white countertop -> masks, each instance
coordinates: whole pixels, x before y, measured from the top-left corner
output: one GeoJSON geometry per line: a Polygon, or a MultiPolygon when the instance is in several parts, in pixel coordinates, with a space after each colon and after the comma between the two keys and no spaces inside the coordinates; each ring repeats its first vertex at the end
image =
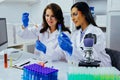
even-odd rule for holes
{"type": "MultiPolygon", "coordinates": [[[[8,68],[4,68],[4,60],[2,59],[0,59],[0,80],[22,80],[21,77],[22,79],[23,70],[18,69],[9,67],[8,68]]],[[[58,80],[67,80],[67,75],[68,67],[68,63],[64,62],[63,62],[57,61],[59,62],[49,62],[44,66],[50,67],[54,67],[52,68],[58,69],[58,80]]],[[[13,64],[17,63],[21,63],[19,62],[26,60],[30,58],[33,58],[33,54],[21,51],[19,53],[21,54],[22,52],[22,56],[17,60],[12,62],[13,64]]],[[[9,60],[8,62],[8,66],[10,64],[9,60]]]]}

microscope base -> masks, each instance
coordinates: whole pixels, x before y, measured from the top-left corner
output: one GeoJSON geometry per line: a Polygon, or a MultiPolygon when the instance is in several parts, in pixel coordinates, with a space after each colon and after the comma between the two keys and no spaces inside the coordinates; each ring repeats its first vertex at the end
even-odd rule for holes
{"type": "Polygon", "coordinates": [[[87,62],[84,60],[82,61],[80,61],[78,65],[80,67],[99,67],[100,65],[100,61],[96,61],[96,60],[92,62],[87,62]]]}

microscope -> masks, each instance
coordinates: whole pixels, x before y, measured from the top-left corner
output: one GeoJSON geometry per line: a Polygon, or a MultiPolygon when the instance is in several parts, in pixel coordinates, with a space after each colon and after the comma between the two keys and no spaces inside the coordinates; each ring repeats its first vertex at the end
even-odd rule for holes
{"type": "Polygon", "coordinates": [[[96,60],[95,61],[92,55],[93,53],[93,45],[96,44],[96,35],[91,33],[89,33],[85,35],[84,42],[84,44],[85,48],[84,46],[85,57],[84,55],[85,59],[80,61],[78,65],[79,66],[92,67],[99,67],[100,65],[100,61],[96,60]]]}

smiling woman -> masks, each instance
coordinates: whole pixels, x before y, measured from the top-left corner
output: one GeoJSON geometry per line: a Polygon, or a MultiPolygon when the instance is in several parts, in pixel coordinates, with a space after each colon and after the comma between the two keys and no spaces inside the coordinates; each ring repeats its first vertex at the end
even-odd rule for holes
{"type": "Polygon", "coordinates": [[[19,36],[23,37],[21,38],[31,39],[36,38],[39,40],[36,40],[35,49],[35,54],[37,54],[38,55],[40,60],[47,61],[45,60],[50,61],[48,60],[53,61],[57,61],[59,60],[66,61],[66,58],[63,50],[61,50],[58,44],[59,27],[57,26],[61,25],[61,32],[63,32],[67,35],[69,36],[70,32],[70,30],[64,25],[64,21],[62,9],[61,10],[60,6],[54,3],[50,3],[52,4],[48,4],[45,8],[43,12],[43,21],[42,25],[41,25],[37,27],[28,27],[29,25],[29,15],[30,17],[29,13],[25,12],[28,14],[26,15],[28,16],[24,15],[26,13],[23,13],[22,18],[23,26],[21,26],[25,28],[20,31],[19,32],[19,36]]]}
{"type": "Polygon", "coordinates": [[[56,29],[57,20],[53,14],[52,10],[51,9],[47,9],[46,12],[45,17],[46,21],[50,27],[50,31],[51,33],[55,31],[56,29]]]}
{"type": "Polygon", "coordinates": [[[73,61],[74,61],[73,63],[79,62],[81,60],[85,60],[85,56],[86,56],[85,52],[86,46],[84,45],[85,37],[88,33],[96,35],[96,43],[91,47],[93,54],[92,52],[93,60],[97,60],[101,61],[100,66],[111,66],[111,63],[110,56],[105,53],[106,44],[105,40],[106,42],[104,34],[100,28],[99,28],[95,22],[90,10],[88,4],[84,2],[78,2],[74,4],[71,8],[71,14],[72,20],[75,25],[76,29],[73,33],[71,37],[71,39],[69,39],[64,33],[65,37],[64,36],[59,37],[59,42],[61,49],[62,49],[67,52],[66,53],[66,54],[70,54],[70,58],[68,55],[68,60],[73,61]]]}
{"type": "MultiPolygon", "coordinates": [[[[89,7],[87,3],[83,2],[78,2],[74,4],[71,8],[72,19],[77,29],[75,32],[76,33],[73,33],[72,39],[73,45],[77,47],[77,49],[73,47],[73,56],[80,55],[78,56],[83,56],[84,58],[85,54],[85,50],[84,52],[85,48],[84,42],[85,40],[85,36],[89,33],[96,35],[96,42],[93,46],[92,48],[93,54],[91,55],[95,58],[92,59],[96,60],[100,60],[101,61],[100,66],[111,66],[111,61],[110,56],[106,54],[105,49],[106,45],[104,33],[102,31],[97,25],[94,19],[94,17],[93,17],[89,7]],[[82,49],[84,50],[80,50],[80,47],[84,48],[82,49]],[[77,54],[80,53],[82,54],[77,54]]],[[[78,57],[77,56],[78,60],[82,60],[80,59],[82,58],[78,57]]]]}

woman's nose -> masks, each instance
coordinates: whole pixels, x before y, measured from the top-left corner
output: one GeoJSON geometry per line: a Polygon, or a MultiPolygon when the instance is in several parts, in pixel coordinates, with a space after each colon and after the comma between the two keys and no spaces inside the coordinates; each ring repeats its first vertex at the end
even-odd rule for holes
{"type": "Polygon", "coordinates": [[[71,17],[72,21],[74,21],[76,19],[73,17],[71,17]]]}

